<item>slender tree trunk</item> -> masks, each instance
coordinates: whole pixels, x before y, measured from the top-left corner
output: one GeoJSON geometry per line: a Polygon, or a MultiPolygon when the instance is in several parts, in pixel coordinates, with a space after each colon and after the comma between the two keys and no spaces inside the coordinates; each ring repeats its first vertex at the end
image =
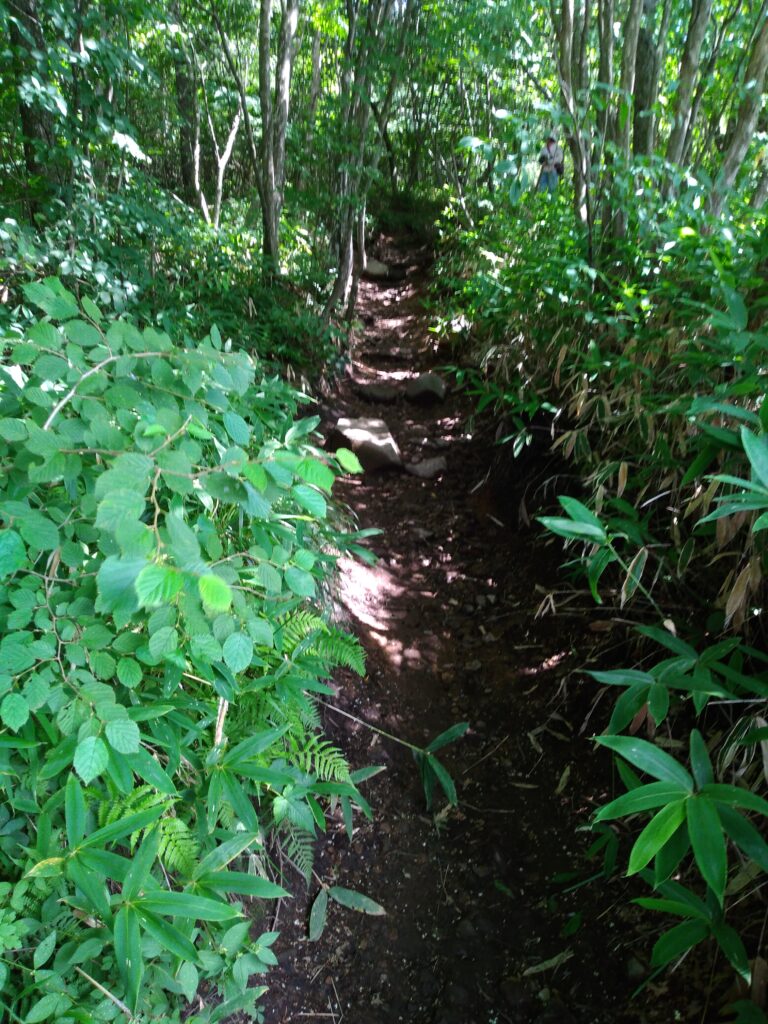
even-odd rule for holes
{"type": "Polygon", "coordinates": [[[748,65],[744,77],[744,95],[739,107],[737,119],[708,203],[709,210],[715,217],[721,213],[727,192],[733,185],[745,159],[752,141],[762,105],[763,93],[768,65],[768,19],[765,18],[755,38],[748,65]]]}
{"type": "Polygon", "coordinates": [[[683,156],[686,138],[691,120],[693,92],[700,61],[701,51],[711,15],[712,0],[693,0],[690,19],[683,53],[675,98],[673,124],[667,148],[666,157],[671,164],[680,164],[683,156]]]}
{"type": "Polygon", "coordinates": [[[656,98],[659,69],[657,49],[654,38],[654,23],[657,0],[646,0],[643,13],[643,19],[638,38],[635,72],[635,89],[633,119],[633,154],[638,155],[648,155],[652,152],[654,131],[653,127],[654,121],[652,108],[656,98]]]}
{"type": "Polygon", "coordinates": [[[614,12],[614,0],[599,0],[598,9],[599,64],[597,83],[601,93],[601,102],[597,117],[597,123],[599,138],[599,144],[601,149],[609,137],[613,134],[610,115],[611,109],[611,97],[610,92],[613,88],[614,74],[614,39],[613,34],[614,12]]]}
{"type": "MultiPolygon", "coordinates": [[[[33,191],[43,183],[50,184],[50,174],[41,151],[48,147],[48,141],[44,113],[25,100],[20,89],[21,81],[26,74],[35,72],[35,65],[32,53],[34,49],[44,50],[45,44],[42,34],[35,0],[17,0],[12,9],[14,16],[9,20],[10,38],[14,53],[14,69],[25,166],[33,191]]],[[[37,207],[37,201],[30,198],[29,205],[33,213],[37,207]]]]}
{"type": "Polygon", "coordinates": [[[630,0],[629,9],[625,23],[620,84],[619,110],[616,125],[615,142],[623,157],[628,160],[630,153],[630,141],[632,121],[632,100],[634,89],[638,43],[643,5],[643,0],[630,0]]]}

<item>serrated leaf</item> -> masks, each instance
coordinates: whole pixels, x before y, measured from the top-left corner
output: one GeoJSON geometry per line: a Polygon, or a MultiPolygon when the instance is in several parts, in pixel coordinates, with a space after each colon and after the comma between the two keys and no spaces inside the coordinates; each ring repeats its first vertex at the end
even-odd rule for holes
{"type": "Polygon", "coordinates": [[[242,672],[250,666],[253,656],[253,642],[250,637],[240,632],[229,635],[223,645],[223,651],[224,661],[231,670],[236,673],[242,672]]]}
{"type": "Polygon", "coordinates": [[[6,695],[0,707],[0,718],[5,726],[6,726],[14,732],[18,732],[22,728],[29,718],[30,710],[28,702],[21,694],[15,693],[11,693],[6,695]]]}
{"type": "Polygon", "coordinates": [[[178,634],[175,628],[171,626],[167,626],[159,629],[149,638],[149,649],[153,658],[162,658],[169,654],[173,653],[178,647],[178,634]]]}
{"type": "Polygon", "coordinates": [[[127,658],[121,658],[117,664],[117,676],[120,682],[129,689],[135,688],[140,682],[142,678],[142,670],[140,664],[133,659],[127,658]]]}
{"type": "Polygon", "coordinates": [[[346,472],[359,474],[364,472],[363,468],[356,454],[347,448],[342,447],[337,449],[335,453],[340,465],[346,472]]]}
{"type": "Polygon", "coordinates": [[[327,504],[325,499],[321,493],[312,487],[305,484],[297,484],[292,489],[292,494],[299,505],[313,516],[319,519],[324,519],[327,514],[327,504]]]}
{"type": "Polygon", "coordinates": [[[313,578],[309,573],[294,566],[291,566],[285,570],[285,581],[292,592],[298,596],[307,597],[312,597],[315,593],[315,582],[313,578]]]}
{"type": "Polygon", "coordinates": [[[183,585],[182,575],[178,570],[168,565],[152,564],[145,567],[139,574],[135,582],[135,587],[140,606],[150,608],[168,604],[177,596],[183,585]]]}
{"type": "Polygon", "coordinates": [[[99,737],[88,737],[80,742],[76,747],[74,759],[74,767],[83,782],[87,785],[106,770],[109,760],[108,748],[99,737]]]}
{"type": "Polygon", "coordinates": [[[27,555],[25,546],[19,534],[10,529],[0,530],[0,579],[7,577],[23,567],[27,564],[27,555]]]}
{"type": "Polygon", "coordinates": [[[123,489],[118,489],[106,495],[98,505],[96,517],[96,524],[98,528],[114,532],[119,525],[127,521],[134,521],[140,519],[144,511],[145,505],[144,497],[136,492],[123,489]]]}
{"type": "Polygon", "coordinates": [[[210,612],[219,613],[226,612],[230,607],[232,600],[232,592],[228,584],[219,577],[213,574],[206,574],[198,579],[198,590],[204,605],[210,612]]]}
{"type": "Polygon", "coordinates": [[[128,718],[120,718],[106,723],[105,732],[109,743],[116,752],[122,754],[132,754],[138,752],[140,745],[140,730],[134,721],[128,718]]]}
{"type": "Polygon", "coordinates": [[[227,411],[223,416],[224,427],[232,440],[236,445],[243,446],[247,446],[250,441],[251,432],[247,422],[238,414],[232,411],[227,411]]]}

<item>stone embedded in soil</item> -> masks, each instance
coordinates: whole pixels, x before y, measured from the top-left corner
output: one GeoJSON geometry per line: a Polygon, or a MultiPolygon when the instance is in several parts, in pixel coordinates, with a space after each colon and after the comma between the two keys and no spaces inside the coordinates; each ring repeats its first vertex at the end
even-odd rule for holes
{"type": "Polygon", "coordinates": [[[432,480],[442,473],[447,470],[447,459],[443,456],[439,456],[404,465],[408,473],[419,478],[427,480],[432,480]]]}
{"type": "Polygon", "coordinates": [[[425,405],[443,401],[447,392],[447,385],[441,376],[433,372],[426,372],[408,381],[406,385],[406,395],[408,399],[416,403],[425,405]]]}
{"type": "Polygon", "coordinates": [[[375,280],[385,280],[389,277],[390,269],[388,265],[374,258],[369,257],[366,263],[366,267],[364,273],[365,277],[375,280]]]}
{"type": "Polygon", "coordinates": [[[368,471],[387,469],[398,469],[402,467],[402,460],[399,448],[384,420],[371,418],[352,418],[342,417],[338,421],[328,441],[328,447],[334,450],[345,446],[351,448],[358,457],[364,469],[368,471]]]}
{"type": "Polygon", "coordinates": [[[356,392],[363,398],[368,401],[373,403],[390,404],[396,401],[400,393],[399,389],[389,384],[369,383],[371,384],[358,384],[355,388],[356,392]]]}

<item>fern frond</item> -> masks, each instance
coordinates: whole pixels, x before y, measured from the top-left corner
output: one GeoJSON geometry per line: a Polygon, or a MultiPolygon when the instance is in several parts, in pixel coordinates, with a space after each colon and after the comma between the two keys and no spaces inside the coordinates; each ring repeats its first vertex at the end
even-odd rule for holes
{"type": "Polygon", "coordinates": [[[199,856],[199,845],[198,841],[185,822],[177,817],[167,817],[160,820],[160,840],[159,855],[167,870],[187,874],[192,872],[199,856]]]}
{"type": "Polygon", "coordinates": [[[364,649],[356,637],[336,629],[331,629],[318,636],[314,643],[312,652],[324,661],[329,667],[344,666],[352,670],[361,677],[365,675],[365,663],[366,657],[364,649]]]}
{"type": "Polygon", "coordinates": [[[323,631],[328,628],[322,618],[306,609],[299,609],[280,619],[280,628],[278,632],[279,647],[285,652],[291,654],[299,643],[314,631],[323,631]]]}
{"type": "Polygon", "coordinates": [[[349,781],[350,775],[349,765],[342,752],[329,741],[318,735],[308,737],[303,749],[297,749],[293,755],[293,761],[301,770],[309,774],[313,774],[322,781],[334,781],[345,782],[349,781]]]}
{"type": "Polygon", "coordinates": [[[280,832],[277,837],[277,841],[281,846],[285,855],[303,876],[308,885],[311,880],[314,862],[315,838],[311,833],[298,828],[286,819],[282,824],[280,832]]]}

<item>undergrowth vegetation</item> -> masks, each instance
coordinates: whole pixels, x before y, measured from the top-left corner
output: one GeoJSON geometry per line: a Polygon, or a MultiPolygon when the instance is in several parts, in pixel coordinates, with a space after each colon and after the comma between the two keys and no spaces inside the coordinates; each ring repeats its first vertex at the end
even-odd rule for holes
{"type": "Polygon", "coordinates": [[[475,206],[472,229],[462,228],[456,211],[444,223],[446,253],[441,259],[439,330],[460,358],[459,381],[476,396],[479,411],[492,410],[502,419],[501,439],[517,454],[543,435],[562,463],[517,510],[523,523],[560,493],[558,513],[538,516],[542,525],[567,541],[569,577],[620,623],[634,623],[625,646],[628,667],[588,673],[615,696],[596,742],[615,752],[624,793],[599,811],[595,823],[621,820],[633,837],[627,872],[640,875],[656,892],[638,903],[681,920],[654,945],[653,964],[661,969],[710,936],[747,984],[761,937],[763,872],[768,870],[764,791],[768,777],[768,660],[762,616],[768,504],[768,406],[765,402],[766,302],[764,275],[767,257],[765,215],[734,198],[729,217],[711,218],[706,209],[707,184],[690,181],[682,196],[665,198],[658,178],[643,189],[644,167],[614,168],[616,189],[623,194],[639,184],[638,202],[627,208],[626,234],[618,238],[603,224],[602,251],[590,260],[583,229],[573,223],[569,189],[554,197],[496,191],[475,206]]]}
{"type": "Polygon", "coordinates": [[[205,1008],[184,1019],[216,1021],[253,1006],[266,989],[248,984],[275,962],[266,910],[261,936],[252,935],[253,900],[287,898],[296,873],[310,879],[314,834],[325,826],[327,807],[340,805],[350,830],[354,809],[371,814],[343,755],[324,738],[314,696],[332,692],[323,681],[335,665],[365,672],[358,642],[329,623],[319,599],[342,549],[364,554],[356,534],[346,531],[329,494],[339,472],[360,469],[353,454],[342,449],[331,459],[314,445],[315,417],[300,417],[308,400],[245,352],[231,349],[214,326],[198,341],[103,313],[87,295],[79,301],[55,277],[25,287],[26,302],[43,313],[11,347],[0,411],[0,622],[0,737],[3,900],[0,1005],[14,1020],[180,1019],[180,997],[191,1001],[201,982],[208,990],[205,1008]]]}

